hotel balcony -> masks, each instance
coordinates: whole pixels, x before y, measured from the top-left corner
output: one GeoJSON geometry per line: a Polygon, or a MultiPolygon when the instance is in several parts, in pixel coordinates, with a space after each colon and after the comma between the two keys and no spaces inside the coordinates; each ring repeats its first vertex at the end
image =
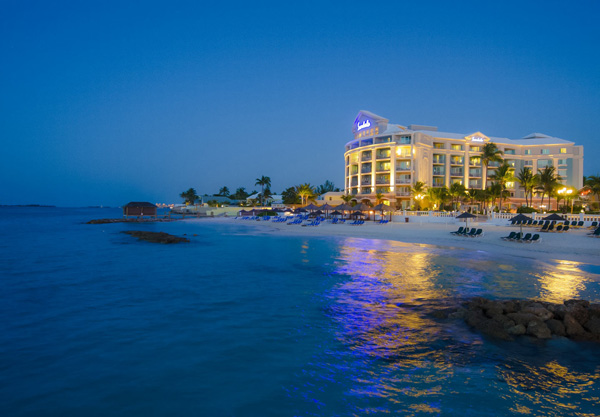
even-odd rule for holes
{"type": "Polygon", "coordinates": [[[411,195],[410,191],[396,191],[396,196],[406,197],[410,197],[411,195]]]}
{"type": "Polygon", "coordinates": [[[372,172],[372,171],[370,167],[368,168],[364,168],[361,170],[361,174],[368,174],[372,172]]]}
{"type": "Polygon", "coordinates": [[[453,176],[463,176],[464,174],[464,170],[461,168],[451,168],[450,171],[450,175],[453,176]]]}

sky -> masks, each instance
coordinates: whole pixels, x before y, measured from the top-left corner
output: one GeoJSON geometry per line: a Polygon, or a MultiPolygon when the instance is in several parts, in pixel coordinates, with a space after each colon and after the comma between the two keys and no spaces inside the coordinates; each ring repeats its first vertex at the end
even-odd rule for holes
{"type": "Polygon", "coordinates": [[[180,203],[179,194],[192,186],[200,194],[216,194],[221,187],[260,189],[255,183],[260,176],[270,176],[274,193],[302,183],[319,185],[329,180],[343,187],[345,144],[352,139],[352,124],[359,110],[369,110],[401,125],[418,124],[438,126],[440,131],[467,133],[479,131],[489,136],[520,138],[535,131],[584,145],[584,175],[600,174],[600,33],[598,1],[504,1],[500,2],[436,1],[405,2],[301,1],[208,2],[200,1],[52,1],[0,0],[0,204],[45,204],[61,206],[119,206],[131,201],[180,203]]]}

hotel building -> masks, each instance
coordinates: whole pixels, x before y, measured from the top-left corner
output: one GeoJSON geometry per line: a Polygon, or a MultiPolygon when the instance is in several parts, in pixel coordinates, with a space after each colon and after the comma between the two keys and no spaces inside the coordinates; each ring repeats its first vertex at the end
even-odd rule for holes
{"type": "MultiPolygon", "coordinates": [[[[427,187],[449,187],[454,183],[461,183],[467,188],[481,189],[483,185],[481,153],[484,143],[493,142],[503,153],[503,158],[515,171],[516,176],[523,167],[529,167],[534,174],[548,166],[554,166],[563,184],[580,189],[583,185],[583,147],[572,142],[538,133],[533,133],[520,139],[512,139],[487,136],[480,132],[466,134],[441,132],[435,127],[418,125],[403,126],[389,123],[389,120],[367,111],[360,111],[353,124],[354,139],[345,145],[345,191],[360,201],[367,199],[374,202],[377,193],[383,194],[386,200],[400,208],[409,208],[412,203],[410,189],[416,181],[424,182],[427,187]]],[[[508,185],[511,196],[509,203],[514,208],[526,204],[524,191],[517,182],[508,185]]],[[[500,163],[489,163],[487,172],[488,182],[500,163]]],[[[541,198],[534,198],[534,206],[539,206],[541,198]]]]}

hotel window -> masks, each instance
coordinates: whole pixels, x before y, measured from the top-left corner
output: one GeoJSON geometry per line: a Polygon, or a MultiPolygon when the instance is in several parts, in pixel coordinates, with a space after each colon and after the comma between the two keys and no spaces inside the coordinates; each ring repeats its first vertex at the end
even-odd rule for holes
{"type": "Polygon", "coordinates": [[[376,184],[389,184],[390,182],[390,175],[388,174],[385,174],[381,175],[377,175],[376,178],[376,184]]]}
{"type": "Polygon", "coordinates": [[[480,166],[481,164],[481,158],[479,157],[471,157],[470,160],[470,165],[473,166],[480,166]]]}
{"type": "Polygon", "coordinates": [[[558,165],[567,165],[567,159],[559,159],[558,161],[558,165]]]}
{"type": "Polygon", "coordinates": [[[433,157],[433,163],[436,164],[444,164],[445,162],[445,155],[439,154],[434,154],[433,157]]]}
{"type": "Polygon", "coordinates": [[[445,144],[444,143],[434,142],[433,145],[434,148],[437,149],[443,149],[445,148],[445,144]]]}
{"type": "Polygon", "coordinates": [[[548,149],[541,149],[541,154],[545,155],[550,154],[550,150],[548,149]]]}
{"type": "Polygon", "coordinates": [[[390,169],[390,162],[378,162],[376,165],[376,171],[378,172],[385,171],[389,171],[390,169]]]}
{"type": "Polygon", "coordinates": [[[462,165],[464,164],[464,160],[463,156],[453,155],[450,158],[450,163],[453,165],[462,165]]]}
{"type": "Polygon", "coordinates": [[[443,166],[434,166],[433,169],[433,175],[436,176],[441,176],[445,175],[445,166],[441,165],[443,166]]]}
{"type": "Polygon", "coordinates": [[[391,153],[390,148],[384,148],[386,149],[381,149],[377,150],[376,155],[376,159],[386,159],[390,158],[391,153]]]}
{"type": "Polygon", "coordinates": [[[454,183],[462,184],[463,182],[463,180],[462,179],[454,178],[455,179],[451,179],[451,184],[456,184],[454,183]]]}
{"type": "Polygon", "coordinates": [[[531,155],[532,153],[531,149],[525,149],[524,154],[527,155],[531,155]]]}
{"type": "Polygon", "coordinates": [[[366,151],[362,152],[361,160],[363,161],[368,160],[371,160],[372,156],[372,152],[370,151],[366,151]]]}
{"type": "Polygon", "coordinates": [[[482,184],[482,181],[479,179],[470,179],[469,182],[469,188],[481,188],[482,184]]]}
{"type": "Polygon", "coordinates": [[[514,160],[505,160],[505,161],[509,166],[514,168],[516,164],[516,161],[514,160]]]}
{"type": "Polygon", "coordinates": [[[470,146],[470,151],[473,152],[481,152],[481,147],[479,146],[470,146]]]}
{"type": "Polygon", "coordinates": [[[359,146],[368,146],[373,144],[373,140],[372,138],[370,139],[366,139],[362,141],[361,140],[361,145],[359,146]]]}
{"type": "Polygon", "coordinates": [[[357,186],[358,184],[358,176],[357,178],[356,176],[351,178],[351,186],[357,186]]]}
{"type": "Polygon", "coordinates": [[[363,187],[361,193],[364,194],[370,194],[371,192],[371,187],[365,187],[364,189],[363,187]]]}
{"type": "Polygon", "coordinates": [[[399,161],[399,162],[396,166],[396,170],[399,171],[403,171],[410,170],[411,168],[411,161],[399,161]]]}
{"type": "Polygon", "coordinates": [[[385,136],[387,137],[382,137],[376,138],[376,143],[386,143],[391,142],[391,136],[385,136]]]}
{"type": "Polygon", "coordinates": [[[361,178],[361,185],[371,185],[371,179],[372,179],[371,175],[363,175],[361,178]]]}
{"type": "Polygon", "coordinates": [[[410,184],[411,182],[411,175],[409,174],[402,174],[396,176],[396,184],[410,184]]]}
{"type": "Polygon", "coordinates": [[[480,168],[470,168],[469,171],[469,176],[472,177],[481,177],[482,175],[482,169],[480,168]]]}
{"type": "Polygon", "coordinates": [[[411,144],[411,137],[409,136],[401,136],[398,143],[401,144],[411,144]]]}
{"type": "Polygon", "coordinates": [[[354,175],[358,173],[358,165],[352,165],[351,168],[351,174],[354,175]]]}
{"type": "Polygon", "coordinates": [[[361,169],[361,173],[370,173],[372,169],[372,164],[370,163],[363,163],[361,169]]]}
{"type": "Polygon", "coordinates": [[[553,166],[553,160],[551,159],[541,159],[537,161],[537,165],[538,169],[543,169],[550,166],[553,166]]]}
{"type": "Polygon", "coordinates": [[[567,169],[558,169],[558,174],[562,179],[563,180],[567,179],[567,169]]]}
{"type": "Polygon", "coordinates": [[[524,162],[524,166],[527,167],[532,167],[533,165],[533,161],[531,160],[525,160],[524,162]]]}
{"type": "Polygon", "coordinates": [[[560,153],[564,154],[567,153],[567,148],[560,148],[560,153]]]}
{"type": "Polygon", "coordinates": [[[436,177],[434,178],[433,179],[433,187],[442,187],[445,185],[445,181],[443,177],[436,177]]]}
{"type": "Polygon", "coordinates": [[[377,193],[382,193],[382,194],[391,192],[389,187],[377,187],[376,190],[377,193]]]}
{"type": "Polygon", "coordinates": [[[396,150],[396,155],[399,156],[405,157],[409,157],[411,156],[410,147],[397,147],[396,150]]]}
{"type": "Polygon", "coordinates": [[[462,151],[463,149],[463,145],[457,144],[452,144],[451,147],[452,150],[458,151],[462,151]]]}
{"type": "Polygon", "coordinates": [[[450,170],[451,177],[452,176],[463,176],[464,171],[463,168],[464,167],[452,167],[450,170]]]}
{"type": "Polygon", "coordinates": [[[510,155],[515,155],[515,149],[505,149],[504,153],[510,155]]]}

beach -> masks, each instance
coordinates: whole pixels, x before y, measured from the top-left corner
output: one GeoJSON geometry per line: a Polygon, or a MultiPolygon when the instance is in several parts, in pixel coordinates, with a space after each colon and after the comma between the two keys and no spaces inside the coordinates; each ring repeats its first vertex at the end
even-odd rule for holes
{"type": "Polygon", "coordinates": [[[415,221],[411,218],[409,223],[399,222],[381,224],[367,220],[363,225],[355,226],[348,224],[332,224],[324,221],[318,226],[291,225],[269,221],[246,220],[227,218],[213,218],[188,221],[232,222],[258,228],[264,233],[291,235],[331,237],[345,237],[388,240],[418,244],[457,248],[474,251],[482,251],[520,257],[533,258],[544,261],[553,260],[561,260],[586,263],[596,265],[600,264],[600,239],[587,236],[592,230],[587,228],[572,229],[567,232],[539,232],[539,227],[523,227],[523,233],[539,233],[541,241],[533,243],[524,243],[513,241],[505,241],[500,238],[520,230],[518,226],[497,225],[484,222],[469,224],[469,226],[483,229],[483,236],[475,238],[454,235],[450,233],[456,230],[465,223],[450,219],[445,223],[433,223],[415,221]]]}

